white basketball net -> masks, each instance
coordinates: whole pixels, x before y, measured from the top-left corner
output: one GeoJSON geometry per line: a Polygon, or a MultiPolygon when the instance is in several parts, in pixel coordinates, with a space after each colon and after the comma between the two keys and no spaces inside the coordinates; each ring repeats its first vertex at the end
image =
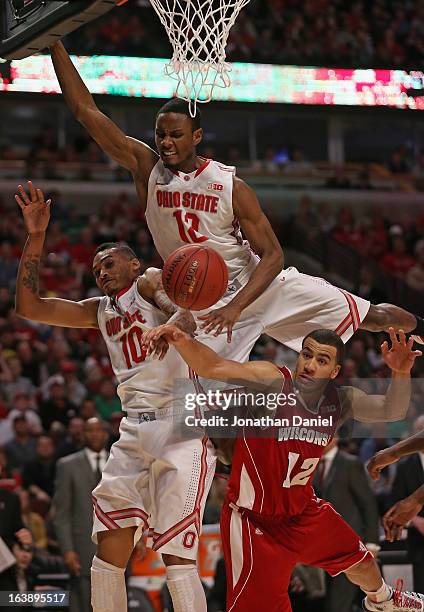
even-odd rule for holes
{"type": "Polygon", "coordinates": [[[241,10],[250,0],[150,0],[150,1],[166,30],[173,49],[173,55],[170,63],[166,65],[166,74],[178,81],[176,94],[189,102],[191,116],[195,115],[197,102],[210,102],[214,87],[227,88],[230,83],[229,73],[231,68],[225,61],[225,49],[229,32],[241,10]]]}

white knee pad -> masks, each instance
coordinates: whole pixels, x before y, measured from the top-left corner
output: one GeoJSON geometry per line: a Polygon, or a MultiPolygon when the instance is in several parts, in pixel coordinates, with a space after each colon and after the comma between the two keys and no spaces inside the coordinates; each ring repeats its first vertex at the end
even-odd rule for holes
{"type": "Polygon", "coordinates": [[[127,600],[125,580],[125,569],[114,566],[94,556],[91,569],[91,601],[94,612],[127,612],[127,600]]]}
{"type": "Polygon", "coordinates": [[[167,566],[166,570],[167,578],[167,585],[173,602],[174,612],[207,612],[206,598],[203,587],[201,583],[196,565],[188,565],[184,564],[180,565],[167,566]]]}

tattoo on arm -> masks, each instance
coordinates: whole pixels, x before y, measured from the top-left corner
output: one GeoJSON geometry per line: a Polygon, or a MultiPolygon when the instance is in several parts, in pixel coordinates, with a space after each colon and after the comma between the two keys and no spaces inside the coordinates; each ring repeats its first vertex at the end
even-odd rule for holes
{"type": "Polygon", "coordinates": [[[40,257],[33,255],[29,255],[27,259],[24,263],[25,272],[22,281],[23,284],[32,294],[37,295],[39,286],[39,271],[40,257]]]}

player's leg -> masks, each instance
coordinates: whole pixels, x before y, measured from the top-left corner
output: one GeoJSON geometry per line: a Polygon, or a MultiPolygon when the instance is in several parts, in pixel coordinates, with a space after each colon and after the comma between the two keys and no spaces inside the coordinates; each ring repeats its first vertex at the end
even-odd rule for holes
{"type": "Polygon", "coordinates": [[[150,522],[154,532],[152,549],[159,551],[167,568],[167,584],[172,600],[175,612],[206,612],[207,608],[205,595],[196,564],[198,548],[198,540],[202,522],[205,503],[213,477],[216,462],[214,448],[207,438],[178,439],[178,434],[170,437],[169,444],[165,443],[160,459],[152,465],[151,477],[152,497],[153,502],[150,522]]]}
{"type": "Polygon", "coordinates": [[[93,559],[91,571],[91,584],[93,612],[113,612],[117,610],[127,612],[127,599],[125,579],[125,570],[134,546],[134,538],[136,526],[108,531],[104,531],[97,534],[98,543],[96,554],[93,559]]]}
{"type": "Polygon", "coordinates": [[[162,554],[162,558],[166,568],[166,581],[171,597],[173,604],[174,612],[206,612],[207,608],[205,593],[203,588],[195,561],[175,555],[167,554],[162,554]]]}
{"type": "Polygon", "coordinates": [[[363,605],[364,611],[377,612],[398,612],[410,610],[424,610],[424,595],[417,593],[402,591],[402,587],[394,589],[385,583],[378,565],[373,558],[364,558],[361,562],[350,568],[345,573],[349,580],[360,587],[366,595],[363,605]]]}
{"type": "Polygon", "coordinates": [[[375,305],[371,304],[367,315],[360,325],[361,329],[374,332],[384,331],[388,331],[389,327],[394,327],[396,331],[401,329],[408,333],[413,332],[415,337],[419,342],[419,337],[424,337],[424,319],[412,314],[405,310],[392,304],[386,303],[375,305]]]}
{"type": "Polygon", "coordinates": [[[136,541],[147,524],[148,508],[142,503],[142,492],[148,487],[148,470],[150,459],[144,456],[139,446],[139,428],[144,427],[125,418],[120,423],[120,439],[113,445],[100,482],[93,492],[94,513],[93,518],[93,539],[97,545],[97,551],[92,563],[91,576],[92,605],[94,612],[114,612],[127,610],[127,602],[125,580],[125,569],[136,541]]]}
{"type": "Polygon", "coordinates": [[[309,534],[305,542],[302,563],[321,567],[334,577],[343,572],[349,580],[358,586],[366,593],[367,597],[364,602],[364,610],[383,612],[399,612],[412,609],[424,610],[424,599],[413,594],[394,590],[384,582],[381,572],[373,556],[366,548],[358,536],[329,503],[322,500],[312,500],[300,518],[300,522],[305,524],[305,532],[309,534]],[[331,538],[326,537],[331,532],[331,538]]]}
{"type": "Polygon", "coordinates": [[[288,612],[292,610],[288,593],[288,587],[294,564],[291,553],[275,540],[273,534],[262,526],[258,527],[246,516],[233,509],[225,502],[221,514],[221,534],[227,579],[227,612],[256,612],[261,609],[270,612],[288,612]]]}

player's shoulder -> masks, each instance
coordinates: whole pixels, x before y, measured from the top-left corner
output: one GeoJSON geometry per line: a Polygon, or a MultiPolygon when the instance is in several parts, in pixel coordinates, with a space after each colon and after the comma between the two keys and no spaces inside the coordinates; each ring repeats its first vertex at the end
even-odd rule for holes
{"type": "Polygon", "coordinates": [[[213,160],[211,159],[206,161],[210,162],[209,163],[210,167],[224,173],[227,173],[232,175],[235,176],[236,172],[236,167],[234,166],[227,165],[217,160],[213,160]]]}

